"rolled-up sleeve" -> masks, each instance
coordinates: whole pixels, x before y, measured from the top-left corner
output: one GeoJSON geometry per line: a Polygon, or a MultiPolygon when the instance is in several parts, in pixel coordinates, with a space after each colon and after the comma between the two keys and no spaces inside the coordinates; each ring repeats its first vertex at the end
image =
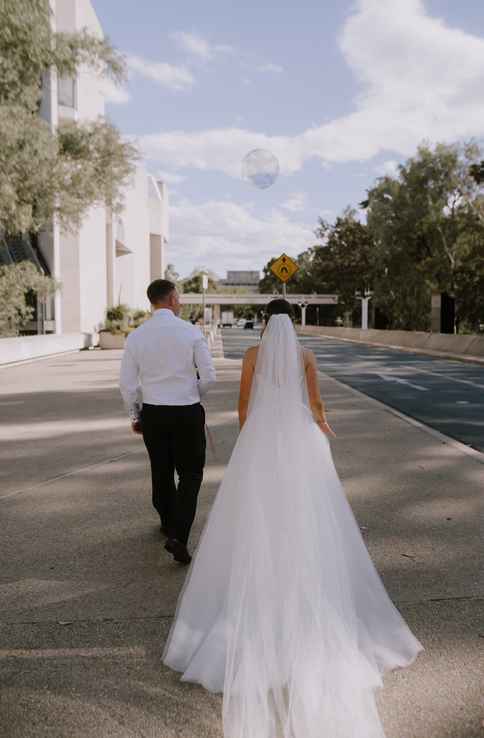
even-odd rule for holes
{"type": "Polygon", "coordinates": [[[194,347],[194,362],[199,374],[199,380],[198,385],[201,398],[206,394],[209,389],[216,381],[216,373],[211,354],[206,341],[201,332],[198,329],[194,347]]]}
{"type": "Polygon", "coordinates": [[[142,403],[142,395],[139,380],[139,369],[138,365],[127,340],[122,359],[120,374],[120,390],[126,408],[131,419],[136,421],[139,417],[142,403]]]}

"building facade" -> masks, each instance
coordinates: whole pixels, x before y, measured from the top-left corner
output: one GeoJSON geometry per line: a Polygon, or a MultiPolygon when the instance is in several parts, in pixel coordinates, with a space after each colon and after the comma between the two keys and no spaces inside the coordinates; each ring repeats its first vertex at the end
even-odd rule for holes
{"type": "Polygon", "coordinates": [[[241,288],[250,288],[252,292],[258,292],[258,288],[260,279],[260,271],[251,271],[251,270],[240,271],[234,270],[236,271],[227,271],[227,278],[219,281],[219,284],[226,287],[241,288]]]}
{"type": "MultiPolygon", "coordinates": [[[[107,307],[122,303],[137,308],[147,308],[146,287],[150,280],[164,276],[168,235],[168,193],[165,184],[155,180],[147,171],[144,165],[139,164],[125,189],[123,211],[118,215],[113,215],[106,206],[92,207],[76,233],[63,232],[55,223],[39,235],[38,247],[51,275],[60,280],[61,288],[48,310],[45,325],[48,331],[59,334],[80,333],[85,335],[87,344],[96,340],[96,334],[103,324],[107,307]]],[[[62,119],[94,120],[105,115],[105,95],[102,80],[91,69],[81,68],[76,78],[62,79],[52,70],[45,80],[41,114],[54,130],[62,119]]],[[[93,34],[103,37],[103,31],[90,0],[50,0],[56,31],[74,32],[86,28],[93,34]]]]}

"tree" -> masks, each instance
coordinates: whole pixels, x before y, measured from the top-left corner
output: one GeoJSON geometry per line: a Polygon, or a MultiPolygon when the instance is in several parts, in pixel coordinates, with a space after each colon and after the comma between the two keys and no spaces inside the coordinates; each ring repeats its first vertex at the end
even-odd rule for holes
{"type": "MultiPolygon", "coordinates": [[[[403,322],[399,327],[414,329],[429,329],[430,295],[432,290],[447,293],[456,299],[458,320],[465,320],[469,294],[466,300],[461,300],[464,288],[462,281],[471,263],[469,259],[469,234],[476,234],[473,250],[483,258],[483,234],[484,216],[478,182],[472,173],[481,155],[478,147],[474,144],[456,145],[438,144],[434,147],[420,146],[416,155],[399,167],[398,178],[381,178],[367,195],[368,225],[374,237],[379,276],[378,285],[378,299],[393,311],[392,324],[403,322]]],[[[466,289],[474,282],[465,278],[466,289]]]]}
{"type": "Polygon", "coordinates": [[[45,299],[56,291],[59,286],[55,280],[40,273],[33,263],[25,261],[18,264],[4,266],[0,266],[0,336],[17,336],[22,328],[33,318],[34,308],[29,302],[28,297],[32,293],[40,299],[45,299]]]}
{"type": "Polygon", "coordinates": [[[318,290],[338,294],[338,313],[351,312],[358,308],[359,302],[356,296],[357,292],[363,293],[373,287],[374,271],[373,250],[374,246],[372,237],[367,225],[359,221],[355,209],[348,208],[336,220],[334,224],[330,224],[320,218],[316,234],[325,244],[314,248],[312,263],[313,280],[319,286],[318,290]]]}
{"type": "Polygon", "coordinates": [[[406,197],[399,180],[389,177],[379,179],[369,193],[367,224],[373,240],[373,292],[372,307],[380,316],[384,316],[383,325],[391,329],[426,330],[430,329],[430,314],[431,284],[424,271],[418,268],[415,253],[417,247],[414,243],[419,237],[420,201],[413,203],[406,197]]]}
{"type": "Polygon", "coordinates": [[[91,205],[106,203],[116,211],[121,205],[123,187],[132,171],[137,154],[133,146],[122,139],[117,129],[104,119],[91,122],[64,121],[54,132],[39,114],[43,81],[52,67],[61,76],[74,76],[81,63],[120,82],[124,74],[124,61],[107,40],[97,38],[84,31],[80,33],[53,33],[48,0],[2,0],[0,9],[0,167],[2,174],[0,181],[0,231],[7,235],[38,231],[56,216],[63,228],[76,228],[91,205]]]}
{"type": "Polygon", "coordinates": [[[217,291],[217,282],[214,274],[204,270],[195,269],[188,278],[184,279],[181,283],[182,287],[184,293],[202,293],[202,274],[208,274],[208,291],[213,292],[217,291]]]}

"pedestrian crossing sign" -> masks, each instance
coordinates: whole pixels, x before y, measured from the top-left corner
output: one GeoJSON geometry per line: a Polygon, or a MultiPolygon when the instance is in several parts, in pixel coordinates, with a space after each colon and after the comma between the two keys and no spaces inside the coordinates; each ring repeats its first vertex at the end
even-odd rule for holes
{"type": "Polygon", "coordinates": [[[285,254],[282,254],[271,266],[270,268],[273,273],[281,282],[286,283],[294,276],[299,269],[299,267],[295,261],[285,254]]]}

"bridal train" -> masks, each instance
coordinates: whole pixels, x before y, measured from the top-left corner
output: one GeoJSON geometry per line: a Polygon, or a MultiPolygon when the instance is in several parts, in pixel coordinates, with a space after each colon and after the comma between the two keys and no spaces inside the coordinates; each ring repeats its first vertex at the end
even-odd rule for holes
{"type": "Polygon", "coordinates": [[[409,665],[423,649],[388,596],[366,548],[333,462],[329,440],[315,423],[308,405],[302,351],[288,315],[273,315],[269,322],[259,348],[248,417],[240,434],[214,502],[178,602],[176,614],[163,655],[164,664],[182,673],[181,680],[199,683],[212,692],[223,692],[223,725],[225,738],[385,738],[375,702],[375,689],[382,686],[382,676],[388,670],[409,665]]]}

